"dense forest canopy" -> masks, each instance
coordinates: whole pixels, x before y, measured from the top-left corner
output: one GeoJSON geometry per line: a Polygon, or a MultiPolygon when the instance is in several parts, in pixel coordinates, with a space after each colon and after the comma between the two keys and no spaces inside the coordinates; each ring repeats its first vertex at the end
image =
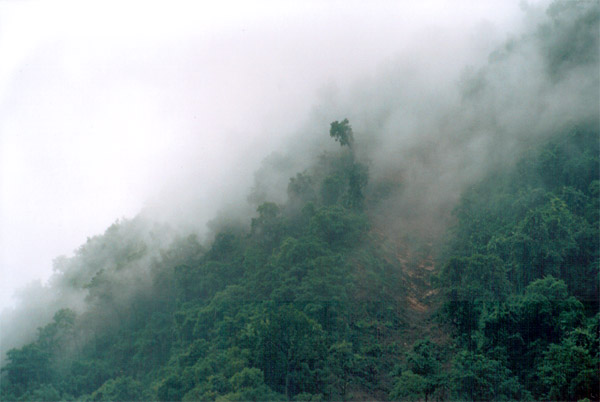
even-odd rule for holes
{"type": "Polygon", "coordinates": [[[335,120],[319,134],[339,146],[316,154],[304,168],[285,178],[287,185],[284,201],[268,199],[259,178],[249,199],[256,211],[246,221],[221,217],[212,223],[213,236],[210,242],[142,215],[117,221],[101,235],[92,237],[70,257],[57,258],[49,288],[61,305],[49,323],[41,323],[32,341],[7,350],[2,362],[0,398],[4,400],[163,400],[167,401],[232,400],[568,400],[599,400],[600,200],[600,127],[598,83],[599,7],[598,2],[555,2],[528,36],[509,41],[490,56],[487,64],[477,71],[468,70],[460,83],[460,104],[443,115],[449,132],[438,148],[427,140],[397,154],[398,162],[376,160],[379,151],[394,144],[373,133],[353,128],[349,119],[335,120]],[[536,105],[545,105],[534,114],[521,115],[515,108],[532,100],[509,96],[497,86],[500,81],[520,96],[513,60],[531,56],[537,80],[536,105]],[[490,154],[474,155],[484,138],[490,154]],[[449,158],[454,148],[464,149],[465,158],[449,158]],[[557,93],[574,102],[562,109],[557,93]],[[443,169],[461,174],[460,179],[443,175],[443,169]],[[446,193],[443,183],[451,179],[455,187],[446,193]]]}

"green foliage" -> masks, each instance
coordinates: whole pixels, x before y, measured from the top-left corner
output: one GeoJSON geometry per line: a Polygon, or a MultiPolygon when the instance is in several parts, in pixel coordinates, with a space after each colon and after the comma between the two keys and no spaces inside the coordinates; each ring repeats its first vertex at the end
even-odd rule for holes
{"type": "Polygon", "coordinates": [[[362,210],[364,206],[366,186],[368,182],[368,167],[356,159],[353,146],[354,142],[351,126],[346,118],[341,123],[336,121],[331,123],[330,135],[343,146],[349,146],[350,152],[342,155],[334,159],[323,158],[321,163],[325,164],[324,169],[327,174],[322,181],[320,193],[321,199],[325,205],[333,205],[338,203],[342,203],[344,207],[354,210],[362,210]]]}
{"type": "Polygon", "coordinates": [[[90,401],[132,401],[143,400],[147,398],[142,385],[140,382],[135,380],[130,377],[119,377],[115,379],[110,379],[107,381],[95,391],[94,391],[90,397],[90,401]]]}
{"type": "Polygon", "coordinates": [[[340,201],[346,189],[346,183],[343,176],[338,174],[327,176],[323,182],[321,189],[321,198],[325,205],[334,205],[340,201]]]}
{"type": "Polygon", "coordinates": [[[275,203],[267,202],[259,206],[257,210],[259,214],[258,218],[253,218],[251,224],[251,233],[253,237],[258,243],[262,247],[269,251],[276,247],[281,240],[284,232],[284,223],[281,217],[280,208],[275,203]]]}
{"type": "Polygon", "coordinates": [[[571,291],[582,300],[599,300],[598,282],[589,283],[589,278],[599,276],[599,251],[597,246],[600,242],[598,227],[599,196],[597,188],[599,157],[598,132],[583,126],[569,131],[530,151],[518,162],[513,170],[490,174],[486,179],[466,192],[456,210],[457,223],[451,240],[450,249],[453,256],[468,257],[475,254],[498,256],[502,261],[514,291],[522,291],[531,281],[551,275],[565,281],[571,291]]]}
{"type": "Polygon", "coordinates": [[[389,395],[391,400],[414,401],[427,400],[427,391],[430,386],[426,378],[420,375],[416,374],[409,370],[402,372],[389,395]]]}
{"type": "Polygon", "coordinates": [[[551,400],[581,400],[585,398],[596,400],[600,397],[598,386],[600,380],[598,368],[600,363],[598,356],[598,333],[586,328],[576,328],[559,343],[550,345],[543,355],[543,360],[538,366],[537,373],[541,381],[544,392],[551,400]]]}
{"type": "Polygon", "coordinates": [[[181,401],[185,393],[184,385],[180,377],[176,375],[171,375],[163,380],[160,384],[157,391],[157,396],[159,400],[166,401],[181,401]]]}
{"type": "Polygon", "coordinates": [[[327,368],[329,375],[326,380],[330,388],[329,394],[335,399],[345,400],[347,396],[350,385],[354,376],[360,373],[360,369],[363,364],[361,355],[354,352],[352,343],[346,341],[333,344],[329,349],[327,364],[327,368]]]}
{"type": "Polygon", "coordinates": [[[12,349],[7,352],[7,356],[9,363],[1,370],[7,372],[8,381],[15,390],[23,392],[29,387],[33,387],[39,384],[45,383],[51,381],[52,373],[50,363],[51,355],[49,351],[34,343],[35,344],[29,344],[20,349],[12,349]]]}
{"type": "Polygon", "coordinates": [[[43,401],[61,401],[66,399],[70,399],[67,394],[66,397],[61,396],[59,392],[51,385],[47,384],[42,384],[37,388],[32,391],[29,391],[23,395],[22,400],[43,401]]]}
{"type": "Polygon", "coordinates": [[[427,338],[416,341],[411,351],[406,354],[406,370],[402,370],[400,376],[396,379],[395,384],[390,393],[390,398],[394,400],[427,400],[441,384],[439,355],[438,346],[432,342],[427,338]]]}
{"type": "Polygon", "coordinates": [[[231,401],[277,401],[281,400],[283,396],[274,392],[264,384],[263,374],[261,370],[254,368],[245,368],[231,377],[230,382],[233,392],[226,394],[216,400],[231,401]]]}
{"type": "Polygon", "coordinates": [[[288,201],[290,208],[297,209],[302,208],[307,202],[315,202],[317,199],[317,194],[314,186],[313,179],[310,175],[298,173],[295,177],[290,178],[290,180],[287,191],[289,200],[288,201]]]}
{"type": "Polygon", "coordinates": [[[407,354],[407,363],[411,370],[416,374],[427,377],[431,377],[439,372],[440,366],[438,355],[437,346],[427,338],[419,340],[413,345],[412,351],[407,354]]]}
{"type": "Polygon", "coordinates": [[[440,308],[432,320],[417,326],[403,303],[421,280],[405,274],[396,243],[390,246],[368,219],[378,213],[383,190],[369,190],[367,165],[357,161],[350,124],[346,121],[332,123],[331,135],[345,147],[334,154],[323,154],[315,166],[290,179],[287,204],[262,203],[246,229],[229,226],[217,232],[211,244],[202,246],[196,236],[174,236],[168,228],[152,226],[140,218],[115,223],[102,235],[90,239],[72,258],[57,259],[57,280],[67,288],[86,293],[85,312],[77,314],[67,309],[58,311],[50,323],[39,329],[35,341],[7,352],[1,383],[2,400],[286,400],[307,401],[368,399],[419,400],[558,400],[598,399],[598,311],[600,195],[597,129],[576,128],[532,147],[512,168],[492,173],[463,194],[455,212],[455,223],[433,279],[441,290],[430,297],[440,308]],[[431,338],[421,334],[436,324],[446,333],[431,338]]]}
{"type": "Polygon", "coordinates": [[[501,260],[495,256],[475,254],[469,257],[454,257],[445,265],[440,274],[440,281],[445,287],[445,298],[444,311],[451,323],[457,328],[459,336],[468,344],[471,350],[474,346],[472,336],[479,326],[479,318],[486,304],[501,301],[505,298],[509,287],[504,266],[501,260]]]}
{"type": "MultiPolygon", "coordinates": [[[[553,198],[541,207],[528,212],[524,219],[517,224],[513,235],[505,241],[504,246],[510,250],[510,261],[516,271],[521,273],[520,284],[526,284],[535,279],[550,275],[559,276],[566,259],[573,254],[577,247],[576,237],[582,222],[568,210],[566,203],[558,198],[553,198]]],[[[501,253],[507,254],[507,252],[501,251],[501,253]]]]}
{"type": "Polygon", "coordinates": [[[591,340],[585,317],[598,313],[599,244],[598,215],[598,132],[590,128],[578,127],[532,149],[510,170],[494,173],[465,193],[456,211],[457,223],[453,230],[444,267],[436,279],[443,290],[442,319],[454,325],[461,350],[456,354],[450,379],[453,397],[459,399],[527,399],[573,400],[597,398],[598,349],[591,340]]]}
{"type": "Polygon", "coordinates": [[[340,143],[341,146],[347,146],[352,148],[354,140],[353,135],[352,129],[347,118],[341,121],[342,122],[336,121],[332,122],[330,128],[330,136],[340,143]]]}
{"type": "Polygon", "coordinates": [[[361,236],[367,228],[368,224],[364,216],[349,211],[338,205],[330,207],[324,207],[316,211],[315,215],[310,222],[310,230],[312,234],[332,248],[337,249],[351,246],[360,240],[361,236]]]}
{"type": "Polygon", "coordinates": [[[598,55],[599,41],[597,33],[599,29],[600,13],[600,8],[596,2],[557,1],[551,4],[547,11],[551,18],[549,22],[543,24],[539,27],[538,36],[543,41],[546,51],[547,67],[552,75],[556,77],[562,76],[569,69],[574,67],[598,62],[598,55]]]}
{"type": "Polygon", "coordinates": [[[69,309],[61,309],[53,316],[53,322],[38,330],[38,343],[40,347],[53,353],[57,352],[63,347],[66,342],[72,341],[75,335],[73,329],[76,318],[75,312],[69,309]]]}
{"type": "Polygon", "coordinates": [[[500,362],[489,358],[484,355],[463,351],[456,356],[453,370],[451,374],[452,393],[457,400],[526,400],[531,399],[531,394],[521,386],[517,378],[512,375],[510,371],[500,362]]]}
{"type": "Polygon", "coordinates": [[[301,392],[308,392],[313,393],[319,389],[319,375],[325,354],[324,334],[319,324],[291,306],[283,305],[274,314],[270,314],[259,326],[257,333],[257,354],[255,359],[256,363],[265,373],[265,383],[278,392],[290,397],[301,392]]]}
{"type": "Polygon", "coordinates": [[[356,210],[362,210],[364,207],[364,199],[365,197],[364,193],[368,180],[368,170],[366,166],[359,163],[353,164],[348,173],[348,189],[346,199],[344,200],[348,208],[356,210]]]}

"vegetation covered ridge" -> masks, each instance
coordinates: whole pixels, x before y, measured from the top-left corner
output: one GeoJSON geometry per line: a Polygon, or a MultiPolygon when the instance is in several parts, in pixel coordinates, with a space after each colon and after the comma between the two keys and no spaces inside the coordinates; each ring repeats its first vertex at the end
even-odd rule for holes
{"type": "Polygon", "coordinates": [[[2,369],[2,400],[342,400],[353,399],[406,400],[569,399],[598,399],[598,280],[598,248],[598,133],[594,126],[573,128],[528,151],[509,171],[491,174],[464,194],[455,211],[455,220],[437,271],[424,246],[411,264],[408,246],[400,242],[392,251],[368,217],[369,204],[376,202],[377,185],[368,186],[368,165],[354,155],[351,126],[345,121],[332,123],[331,136],[342,140],[340,152],[323,154],[317,166],[290,179],[287,204],[263,203],[247,227],[224,226],[207,249],[193,236],[175,238],[168,248],[152,253],[152,239],[168,230],[137,218],[116,223],[101,236],[90,239],[73,258],[62,262],[62,280],[87,291],[86,308],[81,314],[67,308],[56,312],[53,322],[39,329],[36,341],[8,352],[6,365],[2,369]],[[436,301],[414,300],[416,286],[436,301]],[[452,337],[440,337],[442,327],[452,330],[452,337]],[[416,315],[435,305],[435,314],[416,315]]]}
{"type": "Polygon", "coordinates": [[[9,401],[100,400],[222,401],[417,400],[600,400],[600,125],[598,81],[600,3],[581,1],[555,1],[537,26],[493,53],[482,68],[464,73],[456,103],[433,110],[374,114],[362,119],[334,121],[329,127],[330,152],[317,151],[309,163],[284,176],[286,195],[278,201],[261,188],[249,197],[255,211],[241,222],[227,215],[211,222],[211,241],[205,243],[196,235],[153,221],[142,215],[116,222],[101,235],[90,238],[69,258],[59,257],[47,288],[60,302],[51,322],[40,322],[36,335],[2,355],[0,399],[9,401]],[[412,113],[415,120],[432,116],[424,128],[410,120],[407,130],[398,121],[412,113]]]}

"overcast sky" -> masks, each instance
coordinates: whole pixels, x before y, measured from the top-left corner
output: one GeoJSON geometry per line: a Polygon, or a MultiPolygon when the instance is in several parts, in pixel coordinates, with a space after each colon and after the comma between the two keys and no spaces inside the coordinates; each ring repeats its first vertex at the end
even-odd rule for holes
{"type": "Polygon", "coordinates": [[[70,254],[90,236],[102,233],[117,218],[134,216],[145,206],[158,202],[168,206],[170,217],[190,202],[178,196],[182,189],[195,188],[193,202],[204,207],[198,221],[209,219],[230,194],[247,191],[260,160],[281,145],[286,135],[294,131],[318,104],[322,88],[344,88],[397,58],[406,48],[417,47],[424,36],[439,35],[461,49],[461,43],[480,44],[482,52],[493,39],[503,39],[520,13],[518,0],[428,1],[304,1],[240,2],[0,1],[0,307],[9,306],[14,290],[35,279],[46,280],[52,271],[52,258],[70,254]]]}

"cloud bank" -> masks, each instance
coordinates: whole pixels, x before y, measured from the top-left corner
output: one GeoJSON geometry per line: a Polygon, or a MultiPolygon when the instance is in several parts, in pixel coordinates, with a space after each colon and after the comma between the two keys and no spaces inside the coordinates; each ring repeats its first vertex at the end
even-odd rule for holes
{"type": "MultiPolygon", "coordinates": [[[[0,233],[3,305],[7,306],[13,289],[33,278],[51,278],[22,292],[16,309],[5,311],[2,318],[2,350],[27,341],[35,328],[50,319],[56,308],[66,306],[85,309],[85,292],[67,293],[70,263],[85,267],[91,279],[99,269],[115,270],[108,257],[94,265],[75,253],[75,258],[58,258],[53,277],[50,262],[57,255],[69,253],[88,236],[99,233],[119,216],[142,215],[202,234],[210,220],[219,214],[247,221],[260,200],[284,201],[289,177],[313,165],[313,156],[336,147],[327,134],[330,121],[349,118],[363,159],[369,163],[373,185],[387,181],[397,185],[395,192],[379,207],[389,232],[430,237],[441,233],[461,192],[491,169],[501,169],[516,159],[523,148],[572,124],[598,124],[598,4],[593,2],[559,2],[552,5],[487,2],[429,2],[413,5],[346,3],[305,4],[248,9],[189,10],[178,3],[173,7],[126,8],[113,17],[113,3],[91,11],[72,4],[75,18],[63,15],[64,8],[34,3],[3,5],[7,13],[1,13],[0,53],[11,56],[0,72],[2,228],[0,233]],[[22,35],[22,47],[6,39],[8,33],[22,35]],[[44,19],[32,4],[54,18],[44,19]]],[[[157,252],[177,236],[163,228],[157,238],[143,240],[157,252]]],[[[131,272],[146,272],[152,259],[132,260],[131,272]]]]}

